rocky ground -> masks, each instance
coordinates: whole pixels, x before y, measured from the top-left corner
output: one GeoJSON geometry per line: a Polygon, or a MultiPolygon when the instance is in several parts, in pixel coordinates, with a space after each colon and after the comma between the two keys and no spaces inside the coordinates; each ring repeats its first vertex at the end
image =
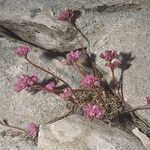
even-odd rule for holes
{"type": "MultiPolygon", "coordinates": [[[[31,46],[33,50],[30,55],[31,59],[41,65],[50,68],[60,76],[70,83],[75,87],[78,85],[80,78],[72,68],[64,66],[58,61],[62,59],[62,53],[80,47],[72,34],[72,30],[66,24],[56,20],[57,13],[61,10],[69,8],[79,10],[81,14],[76,23],[78,27],[90,41],[91,52],[97,55],[96,60],[97,65],[104,69],[104,62],[99,58],[99,54],[107,49],[113,49],[121,52],[124,62],[124,66],[118,70],[117,75],[123,79],[123,89],[125,100],[133,107],[139,106],[145,104],[145,97],[150,96],[150,90],[149,86],[150,82],[150,55],[149,51],[150,47],[150,0],[60,0],[0,0],[0,88],[0,119],[7,119],[12,124],[24,128],[28,122],[35,122],[38,124],[43,124],[49,120],[62,115],[68,111],[64,102],[57,97],[40,92],[34,95],[33,94],[24,92],[17,94],[13,91],[13,84],[17,75],[25,73],[31,74],[36,72],[41,80],[50,76],[35,68],[30,66],[26,61],[15,56],[14,51],[20,44],[25,43],[31,46]]],[[[118,129],[107,126],[100,122],[91,122],[76,115],[74,115],[49,125],[40,127],[39,139],[37,145],[33,142],[18,137],[13,138],[0,136],[0,150],[28,150],[32,149],[49,150],[58,150],[63,148],[65,150],[123,150],[144,150],[146,149],[138,138],[118,129]]],[[[149,110],[137,111],[140,118],[150,124],[149,110]]],[[[82,40],[86,47],[88,42],[82,40]]],[[[1,125],[0,131],[6,129],[1,125]]],[[[79,37],[81,40],[81,35],[76,33],[79,37]]],[[[108,72],[107,68],[105,71],[108,72]]]]}

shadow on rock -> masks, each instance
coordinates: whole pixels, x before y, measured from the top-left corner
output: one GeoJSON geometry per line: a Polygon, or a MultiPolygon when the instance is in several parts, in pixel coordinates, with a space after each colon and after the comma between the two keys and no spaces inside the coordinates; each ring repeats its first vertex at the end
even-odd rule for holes
{"type": "MultiPolygon", "coordinates": [[[[130,68],[132,64],[131,63],[135,58],[136,57],[132,55],[132,52],[127,53],[121,52],[119,58],[121,61],[121,66],[120,64],[119,69],[121,69],[121,73],[120,78],[118,82],[118,86],[121,90],[121,93],[123,99],[123,77],[124,71],[130,68]]],[[[111,80],[109,84],[109,86],[113,89],[117,88],[115,87],[117,86],[113,84],[115,83],[111,80]]]]}
{"type": "Polygon", "coordinates": [[[124,71],[130,68],[132,64],[131,63],[135,58],[135,56],[133,56],[132,52],[127,53],[121,52],[120,54],[120,58],[122,62],[122,63],[119,68],[121,69],[121,75],[119,81],[121,92],[122,98],[123,96],[123,79],[124,71]]]}

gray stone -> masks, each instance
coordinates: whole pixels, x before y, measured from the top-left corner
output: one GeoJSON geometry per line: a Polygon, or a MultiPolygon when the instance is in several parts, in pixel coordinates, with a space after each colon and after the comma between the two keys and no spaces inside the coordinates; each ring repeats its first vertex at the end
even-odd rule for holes
{"type": "Polygon", "coordinates": [[[17,22],[10,20],[0,20],[1,28],[1,32],[0,36],[4,36],[13,40],[14,38],[19,41],[22,42],[28,43],[36,47],[38,47],[45,50],[49,50],[59,52],[69,51],[75,47],[73,47],[73,43],[72,41],[75,37],[71,36],[73,35],[73,30],[68,26],[63,26],[63,24],[60,28],[59,25],[55,24],[54,26],[56,26],[50,28],[43,24],[33,22],[23,21],[17,21],[17,22]]]}
{"type": "MultiPolygon", "coordinates": [[[[75,1],[71,4],[69,0],[65,1],[55,0],[57,1],[51,1],[47,0],[43,1],[34,1],[36,0],[30,1],[22,0],[18,2],[17,0],[13,0],[13,4],[11,0],[4,1],[0,0],[2,1],[0,6],[1,10],[0,17],[0,21],[1,29],[0,27],[1,35],[2,36],[14,38],[20,41],[29,43],[33,45],[41,48],[45,50],[50,50],[62,52],[71,50],[79,47],[75,38],[73,35],[76,35],[74,33],[67,24],[63,22],[57,21],[56,17],[59,11],[63,9],[69,8],[76,9],[81,11],[82,15],[78,20],[77,18],[77,24],[79,27],[88,38],[93,39],[93,34],[100,33],[102,33],[98,31],[103,31],[105,24],[106,26],[105,19],[110,14],[112,19],[117,13],[118,18],[122,17],[118,13],[122,15],[138,14],[148,9],[148,1],[137,1],[135,2],[131,0],[127,1],[122,0],[116,1],[100,1],[96,0],[88,1],[83,0],[81,1],[75,1]]],[[[85,43],[85,40],[82,41],[85,43]]],[[[111,22],[116,18],[114,18],[111,22]]]]}
{"type": "MultiPolygon", "coordinates": [[[[66,24],[60,23],[62,22],[57,21],[56,16],[54,16],[53,8],[51,6],[52,2],[48,1],[43,2],[43,3],[35,1],[30,1],[30,6],[25,4],[25,3],[29,3],[24,0],[20,1],[19,2],[14,0],[12,4],[12,1],[3,2],[0,7],[2,11],[1,10],[0,17],[0,36],[4,36],[12,40],[14,39],[19,41],[21,42],[25,42],[45,50],[57,51],[61,52],[68,51],[75,48],[75,40],[74,42],[75,37],[72,35],[76,35],[76,30],[75,32],[66,24]],[[38,13],[34,13],[37,12],[38,9],[38,13]]],[[[76,48],[78,47],[77,45],[76,48]]]]}
{"type": "Polygon", "coordinates": [[[45,126],[41,125],[39,133],[38,142],[38,148],[41,150],[126,150],[146,150],[139,140],[135,137],[126,133],[115,128],[111,128],[106,124],[102,122],[90,121],[85,119],[80,116],[74,115],[68,117],[54,123],[45,126]]]}
{"type": "Polygon", "coordinates": [[[150,138],[149,138],[144,134],[137,129],[139,128],[135,128],[135,129],[131,131],[140,139],[143,144],[147,149],[148,150],[150,149],[150,138]]]}
{"type": "MultiPolygon", "coordinates": [[[[22,58],[17,57],[15,54],[15,49],[21,44],[16,42],[10,42],[4,38],[0,38],[0,77],[1,85],[0,83],[1,88],[0,101],[0,120],[6,119],[12,124],[20,127],[25,128],[29,122],[34,122],[38,124],[44,123],[54,118],[62,115],[67,112],[68,112],[68,108],[66,107],[66,103],[58,97],[54,95],[46,93],[40,92],[36,94],[28,93],[25,91],[18,93],[14,92],[13,88],[17,75],[27,74],[32,75],[30,74],[36,73],[41,82],[44,78],[50,79],[51,76],[30,65],[22,58]]],[[[61,77],[75,88],[79,83],[78,78],[80,81],[80,76],[76,73],[74,73],[75,77],[71,73],[76,71],[74,69],[63,65],[59,60],[55,59],[47,59],[43,56],[43,52],[38,48],[32,47],[32,51],[29,56],[32,61],[44,67],[53,70],[51,71],[61,77]]],[[[12,146],[7,143],[7,146],[12,146]]],[[[16,143],[18,142],[16,138],[16,143]]]]}
{"type": "MultiPolygon", "coordinates": [[[[1,38],[0,41],[0,84],[1,89],[0,100],[0,120],[7,119],[10,124],[14,125],[19,127],[26,128],[26,125],[30,122],[34,122],[38,124],[44,123],[54,118],[62,115],[68,111],[68,107],[67,109],[65,101],[59,99],[61,98],[52,94],[41,92],[34,94],[23,91],[19,93],[14,92],[13,85],[16,81],[17,74],[18,75],[26,74],[30,75],[36,73],[40,81],[41,81],[45,78],[50,80],[51,76],[30,65],[22,58],[16,56],[14,51],[20,44],[16,42],[10,42],[5,39],[1,38]]],[[[49,68],[59,76],[63,77],[69,84],[73,85],[74,89],[80,83],[77,79],[81,80],[77,73],[73,73],[77,78],[72,77],[72,72],[75,72],[73,68],[67,67],[62,64],[59,60],[53,59],[45,59],[41,50],[34,47],[32,47],[33,49],[29,56],[32,61],[46,68],[49,68]]],[[[7,143],[7,146],[12,146],[7,143]]],[[[18,141],[16,138],[16,144],[18,141]]],[[[12,141],[15,142],[15,139],[12,141]]]]}
{"type": "MultiPolygon", "coordinates": [[[[69,110],[66,107],[66,102],[59,99],[61,98],[52,94],[42,92],[38,92],[37,94],[28,93],[25,91],[18,93],[14,92],[13,85],[16,81],[17,74],[18,75],[26,74],[30,75],[35,73],[38,77],[40,82],[44,79],[50,79],[52,76],[47,74],[29,64],[26,60],[15,55],[14,51],[17,46],[18,48],[19,43],[10,42],[4,39],[0,39],[1,43],[0,49],[0,56],[1,54],[0,61],[1,66],[0,69],[0,77],[1,83],[1,87],[0,102],[1,107],[0,112],[0,119],[5,118],[15,125],[27,125],[25,124],[31,121],[35,122],[34,121],[38,124],[43,123],[55,117],[63,114],[69,110]]],[[[29,55],[29,59],[38,64],[44,67],[52,70],[52,72],[61,77],[67,82],[74,88],[77,87],[80,81],[80,76],[75,72],[74,68],[63,65],[59,60],[55,59],[45,59],[42,52],[38,49],[33,47],[32,51],[29,55]],[[71,76],[73,71],[75,76],[71,76]]],[[[60,86],[63,83],[59,83],[60,86]]]]}
{"type": "MultiPolygon", "coordinates": [[[[145,98],[150,95],[149,82],[150,84],[150,67],[149,69],[150,58],[149,60],[150,55],[149,51],[150,47],[149,43],[150,37],[149,33],[150,31],[150,11],[143,12],[139,11],[140,12],[132,13],[126,13],[112,14],[112,19],[110,19],[110,15],[104,16],[106,17],[101,20],[106,23],[105,24],[101,33],[97,33],[97,37],[101,37],[97,40],[97,42],[94,48],[92,48],[94,53],[98,56],[99,54],[107,49],[112,49],[116,50],[121,53],[121,56],[125,56],[124,59],[125,57],[124,67],[121,69],[116,71],[118,79],[122,76],[123,76],[123,91],[124,97],[128,104],[129,104],[133,107],[137,107],[146,104],[145,98]]],[[[143,110],[138,112],[139,115],[144,119],[150,123],[149,110],[143,110]]],[[[100,66],[108,73],[109,73],[109,69],[104,66],[105,63],[106,62],[98,57],[97,56],[96,63],[100,66]]],[[[110,77],[108,74],[107,76],[108,80],[110,77]]]]}
{"type": "Polygon", "coordinates": [[[16,137],[6,136],[2,134],[5,131],[9,131],[10,129],[10,128],[0,125],[0,149],[3,150],[37,150],[37,147],[35,142],[31,141],[21,137],[17,136],[16,137]]]}
{"type": "MultiPolygon", "coordinates": [[[[67,67],[60,63],[58,59],[50,59],[50,61],[46,60],[42,55],[41,50],[47,50],[61,52],[68,51],[80,47],[77,43],[75,36],[71,37],[72,33],[72,29],[65,23],[56,20],[56,16],[59,11],[67,8],[72,9],[76,9],[81,11],[81,17],[77,19],[76,23],[78,27],[90,41],[91,52],[97,54],[96,62],[98,66],[104,69],[105,62],[99,58],[99,54],[107,49],[114,49],[124,53],[128,53],[132,52],[132,56],[136,58],[130,61],[129,60],[130,67],[123,72],[123,87],[125,100],[133,107],[139,106],[145,104],[144,98],[150,94],[149,84],[150,80],[149,58],[150,56],[149,51],[150,47],[149,44],[150,38],[149,34],[150,30],[150,5],[149,0],[77,0],[73,1],[67,0],[18,0],[0,0],[0,38],[0,66],[0,85],[1,89],[0,100],[0,119],[7,118],[13,125],[25,127],[28,122],[33,121],[39,124],[47,121],[63,114],[68,111],[64,102],[59,100],[59,98],[52,95],[44,94],[40,92],[35,95],[28,94],[24,92],[17,94],[13,92],[13,85],[16,75],[26,73],[32,74],[35,71],[41,79],[47,77],[47,74],[42,74],[39,70],[34,68],[29,65],[22,59],[14,57],[14,49],[20,45],[20,43],[28,43],[33,49],[29,57],[41,65],[52,69],[53,72],[56,72],[74,87],[74,88],[78,86],[80,78],[75,72],[73,68],[67,67]]],[[[149,110],[138,111],[140,117],[150,123],[149,110]]],[[[121,73],[120,69],[117,73],[117,77],[119,78],[121,73]]],[[[81,41],[88,47],[86,40],[81,41]]],[[[106,78],[110,79],[109,74],[106,78]]],[[[80,39],[81,35],[77,34],[80,39]]],[[[107,68],[105,71],[109,72],[107,68]]]]}

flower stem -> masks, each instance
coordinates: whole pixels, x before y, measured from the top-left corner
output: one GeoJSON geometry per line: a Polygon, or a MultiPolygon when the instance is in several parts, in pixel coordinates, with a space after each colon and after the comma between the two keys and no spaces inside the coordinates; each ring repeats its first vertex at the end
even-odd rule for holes
{"type": "Polygon", "coordinates": [[[67,117],[72,114],[73,110],[74,109],[71,110],[67,113],[62,116],[54,118],[54,119],[49,121],[44,124],[44,125],[51,124],[64,118],[67,117]]]}
{"type": "Polygon", "coordinates": [[[105,101],[101,95],[99,89],[95,89],[99,98],[100,98],[102,104],[105,109],[105,101]]]}
{"type": "Polygon", "coordinates": [[[133,112],[139,110],[150,109],[150,105],[142,105],[144,106],[140,106],[132,109],[126,112],[133,112]]]}
{"type": "Polygon", "coordinates": [[[4,126],[8,127],[19,130],[24,132],[28,132],[26,130],[18,127],[7,124],[3,123],[0,121],[0,124],[4,126]]]}
{"type": "MultiPolygon", "coordinates": [[[[98,75],[98,73],[97,68],[96,68],[94,63],[92,62],[90,62],[91,64],[94,75],[98,75]]],[[[77,41],[83,50],[85,50],[84,46],[83,45],[75,33],[75,37],[77,41]]],[[[75,29],[79,32],[78,28],[74,25],[73,24],[69,24],[74,28],[72,29],[75,29]]],[[[87,51],[88,56],[91,57],[91,53],[89,49],[89,54],[87,51]]],[[[83,36],[82,33],[81,35],[83,36]]],[[[90,59],[90,61],[91,61],[91,60],[90,59]]]]}
{"type": "MultiPolygon", "coordinates": [[[[52,73],[50,69],[46,69],[34,63],[30,60],[29,60],[27,56],[24,58],[31,64],[37,68],[38,68],[47,73],[51,75],[61,81],[68,86],[71,90],[72,92],[73,90],[69,84],[65,81],[59,77],[52,73]]],[[[74,95],[76,99],[77,101],[78,99],[75,94],[74,95]]]]}
{"type": "Polygon", "coordinates": [[[74,89],[73,91],[77,92],[80,91],[87,91],[87,89],[74,89]]]}
{"type": "Polygon", "coordinates": [[[75,64],[73,65],[76,70],[84,77],[85,75],[78,64],[77,63],[73,63],[75,64]]]}
{"type": "Polygon", "coordinates": [[[91,57],[90,47],[90,43],[88,39],[89,38],[85,38],[87,37],[81,32],[79,28],[76,28],[78,27],[74,24],[72,24],[73,26],[81,35],[87,42],[88,43],[88,47],[87,51],[89,56],[91,57]]]}
{"type": "Polygon", "coordinates": [[[49,74],[61,81],[67,85],[69,85],[67,86],[71,88],[69,84],[62,79],[51,72],[51,70],[48,70],[36,64],[29,60],[27,56],[24,58],[31,64],[36,67],[49,74]]]}
{"type": "MultiPolygon", "coordinates": [[[[118,83],[114,73],[114,71],[115,70],[111,69],[112,76],[112,80],[114,84],[115,89],[116,89],[119,96],[120,98],[121,95],[119,89],[118,83]]],[[[115,93],[116,93],[116,92],[115,91],[115,93]]]]}

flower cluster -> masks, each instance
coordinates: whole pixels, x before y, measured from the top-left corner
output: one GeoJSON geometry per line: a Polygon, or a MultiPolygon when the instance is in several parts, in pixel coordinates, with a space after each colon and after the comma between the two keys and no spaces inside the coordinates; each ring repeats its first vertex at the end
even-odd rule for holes
{"type": "Polygon", "coordinates": [[[23,90],[23,89],[27,89],[28,88],[37,82],[38,79],[36,75],[32,75],[32,76],[25,75],[23,74],[22,76],[18,76],[17,79],[17,81],[14,85],[14,91],[19,92],[23,90]]]}
{"type": "Polygon", "coordinates": [[[27,132],[30,137],[35,138],[37,136],[39,128],[35,123],[32,122],[28,124],[27,127],[27,132]]]}
{"type": "Polygon", "coordinates": [[[20,57],[26,56],[31,50],[32,49],[28,46],[23,44],[24,45],[22,45],[16,49],[16,54],[20,57]]]}
{"type": "MultiPolygon", "coordinates": [[[[76,106],[82,107],[85,117],[91,119],[97,118],[98,119],[106,118],[112,120],[113,117],[119,117],[115,115],[121,114],[123,109],[119,108],[125,108],[125,104],[122,102],[122,107],[120,102],[123,98],[121,96],[120,91],[120,87],[116,78],[114,70],[121,65],[121,61],[118,59],[119,55],[117,51],[113,50],[107,50],[99,55],[100,57],[106,61],[105,66],[109,67],[111,71],[112,75],[113,83],[115,90],[110,86],[104,78],[103,74],[101,75],[94,62],[90,62],[92,61],[86,52],[81,54],[81,50],[86,50],[82,44],[82,42],[76,37],[79,44],[82,48],[71,51],[66,55],[65,62],[66,65],[72,65],[79,73],[83,78],[80,82],[80,89],[72,89],[70,85],[60,77],[54,74],[50,69],[46,69],[31,61],[27,56],[31,49],[28,45],[22,45],[16,49],[16,54],[20,57],[24,57],[29,63],[47,73],[53,77],[55,81],[62,83],[59,88],[56,86],[55,82],[52,81],[47,84],[38,84],[38,79],[36,75],[22,75],[17,77],[17,81],[14,85],[14,91],[19,92],[24,89],[33,88],[37,88],[44,91],[51,92],[61,97],[63,100],[72,102],[76,106]],[[80,64],[79,60],[84,54],[90,59],[87,65],[89,68],[84,70],[84,67],[80,64]],[[60,87],[65,87],[61,91],[60,87]],[[116,99],[110,97],[112,96],[118,98],[116,99]],[[108,85],[109,91],[106,89],[108,85]],[[117,113],[115,112],[117,108],[117,113]]],[[[78,30],[74,22],[77,17],[74,10],[67,9],[59,13],[57,17],[58,21],[66,21],[73,29],[74,30],[78,30]]],[[[27,125],[26,131],[31,138],[35,138],[38,134],[39,126],[32,122],[27,125]]],[[[147,105],[150,105],[150,95],[146,99],[147,105]]],[[[136,110],[138,109],[133,109],[136,110]]]]}
{"type": "Polygon", "coordinates": [[[150,96],[146,97],[146,102],[149,106],[150,104],[150,96]]]}
{"type": "Polygon", "coordinates": [[[103,110],[99,107],[97,105],[89,104],[85,106],[84,106],[83,110],[84,112],[84,116],[87,118],[92,119],[96,118],[100,119],[103,118],[104,114],[103,110]]]}
{"type": "Polygon", "coordinates": [[[73,94],[72,90],[70,88],[66,88],[62,91],[64,92],[59,95],[63,98],[63,99],[67,101],[68,100],[70,99],[68,98],[71,98],[73,94]]]}
{"type": "Polygon", "coordinates": [[[44,87],[46,91],[47,90],[53,91],[55,87],[56,86],[54,82],[50,82],[44,87]]]}
{"type": "Polygon", "coordinates": [[[80,53],[81,55],[80,51],[76,50],[77,51],[72,51],[66,55],[65,63],[68,65],[70,65],[74,63],[74,62],[78,62],[77,61],[80,57],[80,53]]]}
{"type": "Polygon", "coordinates": [[[99,85],[99,81],[98,78],[92,75],[86,75],[82,81],[81,80],[81,85],[87,88],[91,88],[99,85]]]}
{"type": "Polygon", "coordinates": [[[74,21],[75,14],[73,10],[67,9],[69,10],[66,10],[62,11],[58,14],[57,19],[61,21],[66,21],[70,23],[72,23],[73,19],[74,21]]]}
{"type": "Polygon", "coordinates": [[[108,67],[113,71],[121,65],[121,61],[117,59],[119,55],[118,55],[117,51],[113,50],[106,50],[106,51],[100,54],[100,57],[106,61],[107,61],[106,66],[108,67]]]}
{"type": "Polygon", "coordinates": [[[111,61],[116,58],[118,57],[118,55],[117,51],[113,50],[106,50],[106,51],[100,54],[100,57],[107,61],[111,61]]]}

